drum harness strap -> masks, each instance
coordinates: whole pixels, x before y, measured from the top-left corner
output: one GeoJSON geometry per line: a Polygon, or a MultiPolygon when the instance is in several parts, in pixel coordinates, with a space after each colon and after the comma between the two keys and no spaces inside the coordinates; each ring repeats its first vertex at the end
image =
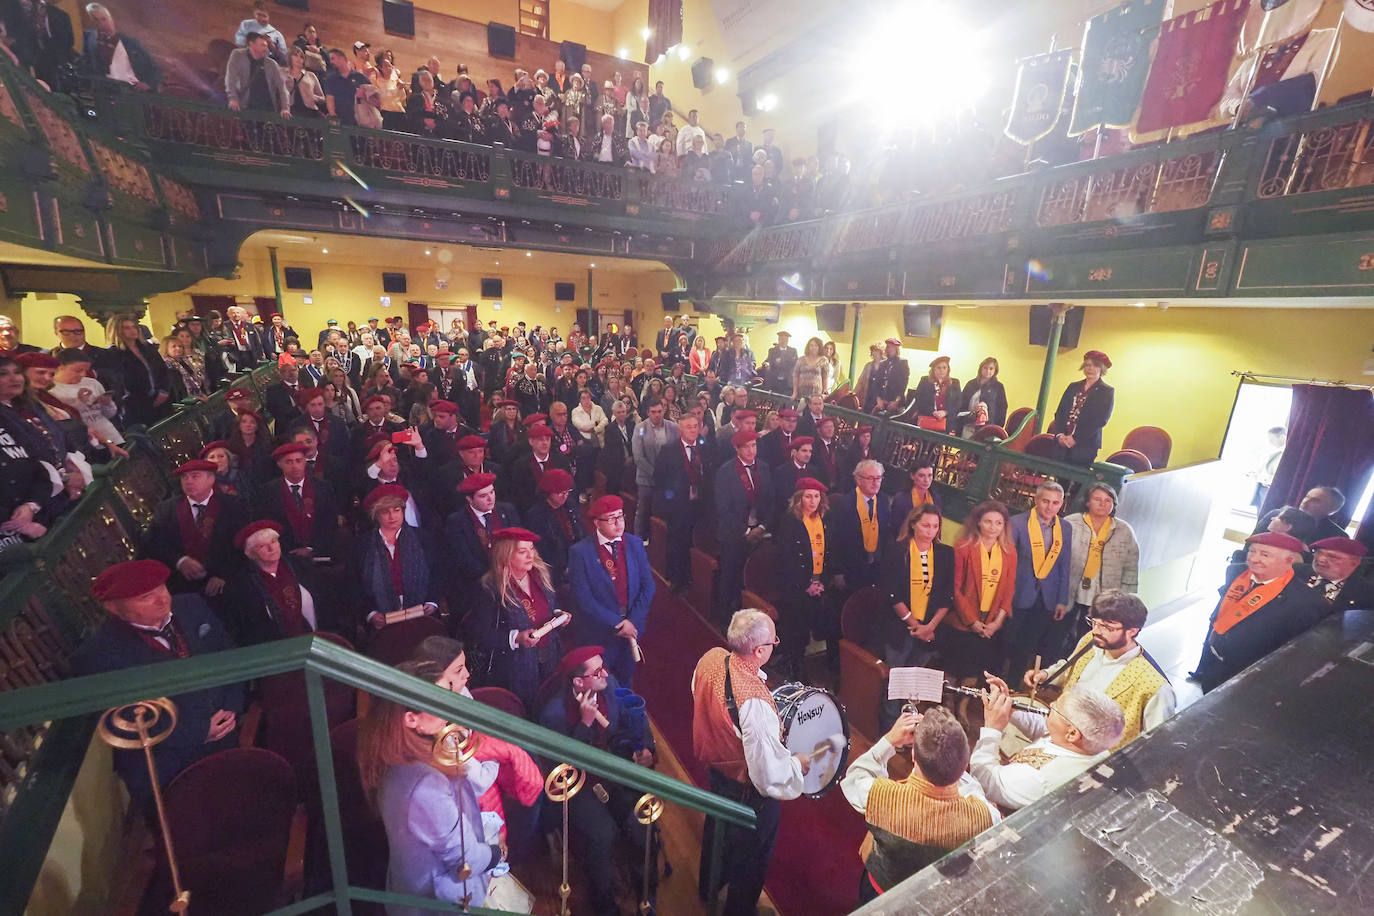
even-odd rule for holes
{"type": "MultiPolygon", "coordinates": [[[[721,793],[733,801],[752,806],[763,797],[750,782],[740,783],[721,774],[724,780],[734,791],[721,793]]],[[[743,735],[739,712],[733,689],[731,670],[732,656],[726,655],[725,664],[724,697],[726,709],[736,729],[743,735]]]]}

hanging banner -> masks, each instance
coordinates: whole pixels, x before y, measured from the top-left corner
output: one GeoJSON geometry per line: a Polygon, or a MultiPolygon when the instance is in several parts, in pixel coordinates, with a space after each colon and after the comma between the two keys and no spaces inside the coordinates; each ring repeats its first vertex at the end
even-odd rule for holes
{"type": "Polygon", "coordinates": [[[1344,22],[1360,32],[1374,32],[1374,0],[1345,0],[1344,7],[1344,22]]]}
{"type": "Polygon", "coordinates": [[[1247,13],[1237,46],[1237,54],[1252,53],[1260,42],[1266,45],[1286,40],[1307,31],[1323,5],[1323,0],[1262,0],[1259,4],[1252,6],[1247,13]]]}
{"type": "Polygon", "coordinates": [[[1051,133],[1058,126],[1068,91],[1073,49],[1066,48],[1029,58],[1020,62],[1013,100],[1005,130],[1006,136],[1022,145],[1029,145],[1051,133]]]}
{"type": "Polygon", "coordinates": [[[1163,16],[1166,0],[1133,0],[1089,20],[1085,34],[1076,99],[1069,130],[1069,136],[1077,136],[1100,126],[1119,128],[1129,126],[1139,103],[1149,65],[1149,49],[1163,16]]]}
{"type": "Polygon", "coordinates": [[[1232,59],[1229,54],[1216,53],[1216,49],[1230,49],[1234,46],[1250,0],[1219,0],[1202,9],[1173,18],[1163,25],[1155,58],[1150,68],[1135,130],[1144,133],[1206,120],[1224,92],[1232,59]]]}

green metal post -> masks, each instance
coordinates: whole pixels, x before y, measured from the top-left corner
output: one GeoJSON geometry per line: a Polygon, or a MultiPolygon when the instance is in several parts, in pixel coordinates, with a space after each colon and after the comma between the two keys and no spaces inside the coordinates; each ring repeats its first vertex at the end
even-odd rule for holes
{"type": "Polygon", "coordinates": [[[726,824],[722,819],[716,818],[713,821],[712,849],[709,866],[707,887],[710,894],[710,916],[717,916],[720,910],[719,895],[722,879],[721,875],[725,842],[726,824]]]}
{"type": "Polygon", "coordinates": [[[349,885],[342,832],[342,826],[322,678],[319,672],[307,669],[305,673],[310,713],[312,735],[316,755],[319,783],[336,912],[341,916],[351,916],[351,900],[348,890],[349,885]]]}
{"type": "Polygon", "coordinates": [[[1063,303],[1050,303],[1052,318],[1046,355],[1036,407],[1036,418],[1039,432],[1048,430],[1047,410],[1057,353],[1068,305],[1063,303]]]}
{"type": "Polygon", "coordinates": [[[857,384],[859,370],[857,368],[859,353],[861,346],[860,334],[861,328],[861,317],[864,306],[860,303],[854,303],[854,319],[849,369],[849,375],[851,388],[857,384]]]}
{"type": "Polygon", "coordinates": [[[277,248],[272,246],[268,247],[270,262],[273,275],[274,288],[277,312],[283,316],[283,321],[285,321],[282,290],[277,255],[277,248]]]}
{"type": "Polygon", "coordinates": [[[586,334],[590,335],[595,334],[599,337],[600,331],[594,306],[593,273],[590,267],[587,272],[587,295],[588,317],[588,326],[585,330],[586,334]]]}

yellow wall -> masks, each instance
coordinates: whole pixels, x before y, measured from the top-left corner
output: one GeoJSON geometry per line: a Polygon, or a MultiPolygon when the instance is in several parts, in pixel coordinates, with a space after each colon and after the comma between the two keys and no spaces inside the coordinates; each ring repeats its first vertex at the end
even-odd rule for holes
{"type": "Polygon", "coordinates": [[[412,0],[414,7],[482,23],[495,22],[513,25],[517,24],[518,8],[518,0],[412,0]]]}
{"type": "MultiPolygon", "coordinates": [[[[98,326],[96,321],[83,311],[76,296],[68,294],[57,294],[52,298],[40,298],[32,292],[23,297],[17,317],[21,317],[21,341],[47,350],[57,345],[57,336],[53,330],[53,323],[58,316],[71,315],[81,318],[85,324],[89,342],[103,347],[107,343],[103,327],[98,326]]],[[[148,323],[145,315],[144,325],[148,323]]]]}
{"type": "MultiPolygon", "coordinates": [[[[1116,408],[1104,434],[1104,456],[1119,447],[1124,435],[1137,426],[1154,425],[1167,429],[1173,438],[1172,467],[1214,458],[1219,454],[1238,383],[1231,370],[1328,379],[1359,379],[1371,344],[1367,311],[1324,309],[1169,308],[1096,307],[1088,306],[1078,349],[1060,353],[1052,385],[1051,412],[1063,390],[1075,378],[1083,351],[1100,348],[1115,361],[1107,379],[1116,389],[1116,408]],[[1350,332],[1365,327],[1364,335],[1350,332]]],[[[1028,306],[945,307],[939,353],[950,357],[954,376],[966,382],[986,356],[998,357],[1011,408],[1035,405],[1046,349],[1028,345],[1028,306]]],[[[864,309],[859,367],[867,360],[867,344],[900,334],[901,304],[870,304],[864,309]]],[[[774,329],[789,329],[798,348],[815,329],[813,306],[785,306],[780,324],[755,329],[753,347],[766,349],[774,329]]],[[[913,386],[935,353],[928,350],[904,349],[903,354],[911,362],[913,386]]],[[[843,335],[836,335],[843,370],[847,370],[854,316],[851,308],[843,335]]]]}
{"type": "Polygon", "coordinates": [[[593,50],[608,54],[616,54],[616,49],[613,43],[613,21],[611,11],[597,10],[564,0],[550,0],[550,38],[554,41],[572,41],[580,43],[593,50]]]}

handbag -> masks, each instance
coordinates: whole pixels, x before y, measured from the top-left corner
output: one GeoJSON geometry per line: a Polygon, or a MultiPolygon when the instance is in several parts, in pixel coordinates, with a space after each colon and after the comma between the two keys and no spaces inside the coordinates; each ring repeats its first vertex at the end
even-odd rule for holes
{"type": "Polygon", "coordinates": [[[355,101],[354,113],[357,126],[374,129],[381,129],[383,124],[382,117],[380,111],[368,101],[355,101]]]}
{"type": "Polygon", "coordinates": [[[935,431],[942,432],[946,431],[946,419],[927,416],[920,416],[917,422],[918,428],[935,431]]]}

